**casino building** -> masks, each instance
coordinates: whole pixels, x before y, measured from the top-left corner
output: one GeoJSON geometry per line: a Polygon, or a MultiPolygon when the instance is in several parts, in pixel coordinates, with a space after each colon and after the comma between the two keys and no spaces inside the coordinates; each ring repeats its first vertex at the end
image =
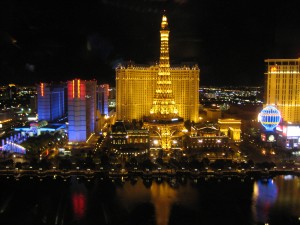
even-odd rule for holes
{"type": "Polygon", "coordinates": [[[66,113],[66,93],[65,95],[66,85],[64,84],[42,83],[41,83],[37,85],[37,104],[38,120],[54,121],[54,120],[62,118],[66,113]]]}
{"type": "Polygon", "coordinates": [[[266,59],[265,61],[267,69],[265,76],[265,105],[271,105],[275,106],[281,112],[281,116],[284,121],[292,123],[300,123],[300,58],[297,59],[266,59]]]}
{"type": "MultiPolygon", "coordinates": [[[[143,120],[144,116],[150,116],[150,111],[153,106],[156,91],[158,76],[161,66],[161,62],[162,58],[160,58],[160,63],[155,65],[145,66],[141,66],[132,64],[124,65],[119,65],[116,69],[116,111],[118,120],[143,120]]],[[[200,70],[197,65],[190,65],[172,66],[168,64],[168,68],[170,80],[166,82],[171,82],[173,96],[178,111],[178,115],[184,119],[182,120],[188,120],[198,122],[199,95],[199,78],[200,70]]],[[[169,49],[168,42],[170,29],[161,28],[161,44],[164,40],[164,46],[161,45],[161,55],[166,53],[162,53],[164,47],[167,52],[169,64],[169,49]]],[[[169,84],[161,84],[165,86],[169,84]]],[[[166,19],[168,17],[162,17],[166,19]]]]}
{"type": "Polygon", "coordinates": [[[287,149],[300,149],[300,126],[299,128],[300,120],[300,58],[296,59],[266,59],[265,61],[267,69],[265,75],[265,106],[273,106],[280,111],[282,120],[275,128],[275,133],[270,134],[266,133],[263,137],[267,142],[277,142],[277,144],[287,149]]]}
{"type": "Polygon", "coordinates": [[[96,97],[97,81],[93,80],[85,80],[75,79],[67,82],[68,92],[68,133],[70,142],[85,142],[94,131],[95,133],[96,121],[96,108],[97,106],[96,101],[96,97]]]}

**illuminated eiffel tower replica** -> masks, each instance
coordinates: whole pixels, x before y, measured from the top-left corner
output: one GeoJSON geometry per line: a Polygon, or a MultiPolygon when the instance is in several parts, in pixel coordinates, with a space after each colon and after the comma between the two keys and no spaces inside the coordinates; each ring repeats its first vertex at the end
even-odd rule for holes
{"type": "Polygon", "coordinates": [[[161,44],[160,49],[160,56],[158,73],[155,92],[153,100],[153,104],[150,113],[150,117],[146,118],[144,126],[148,128],[150,132],[150,135],[152,138],[156,136],[158,140],[154,139],[155,143],[153,144],[158,146],[164,150],[169,150],[172,148],[172,144],[177,144],[177,140],[175,140],[175,133],[181,132],[184,129],[183,120],[178,114],[178,110],[175,102],[172,87],[172,82],[170,73],[169,50],[169,30],[168,26],[167,17],[163,14],[160,33],[161,44]]]}

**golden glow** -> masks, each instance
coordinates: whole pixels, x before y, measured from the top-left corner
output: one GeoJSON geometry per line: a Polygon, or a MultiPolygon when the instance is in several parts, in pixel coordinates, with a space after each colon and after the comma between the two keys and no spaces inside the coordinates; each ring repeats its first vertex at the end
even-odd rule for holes
{"type": "Polygon", "coordinates": [[[177,201],[177,191],[172,188],[165,182],[161,184],[156,184],[154,181],[151,187],[151,199],[153,204],[155,208],[156,220],[156,224],[159,225],[168,225],[169,223],[169,219],[171,210],[173,203],[177,201]]]}
{"type": "Polygon", "coordinates": [[[86,141],[87,144],[91,138],[95,135],[95,133],[91,133],[91,134],[87,140],[86,141]]]}
{"type": "Polygon", "coordinates": [[[1,124],[12,121],[12,119],[6,119],[8,120],[4,120],[0,121],[0,125],[1,124]]]}
{"type": "Polygon", "coordinates": [[[167,28],[168,25],[167,18],[164,14],[162,18],[161,28],[163,29],[167,28]]]}
{"type": "Polygon", "coordinates": [[[276,72],[277,70],[276,66],[272,66],[271,68],[271,72],[276,72]]]}
{"type": "MultiPolygon", "coordinates": [[[[193,66],[170,67],[169,52],[169,31],[167,27],[167,17],[162,18],[164,28],[160,30],[160,36],[161,42],[159,63],[148,67],[133,65],[123,66],[121,65],[116,68],[116,99],[117,103],[116,105],[117,119],[122,120],[140,119],[144,116],[151,117],[151,123],[143,125],[148,129],[156,129],[156,127],[161,127],[165,124],[159,124],[159,121],[167,120],[171,121],[172,118],[184,117],[184,120],[198,121],[199,89],[199,69],[197,65],[193,66]],[[156,119],[156,123],[152,122],[156,119]]],[[[174,121],[168,128],[168,132],[159,132],[159,135],[154,137],[159,141],[159,146],[154,146],[157,148],[163,147],[164,149],[169,150],[173,147],[172,142],[174,138],[184,134],[182,132],[183,128],[183,122],[174,121]]]]}
{"type": "Polygon", "coordinates": [[[284,121],[291,121],[297,123],[300,121],[300,115],[299,111],[300,103],[300,85],[300,68],[299,70],[300,62],[300,58],[296,59],[271,59],[265,60],[268,70],[266,74],[266,81],[265,90],[266,96],[265,101],[265,105],[276,105],[281,113],[281,116],[284,121]]]}

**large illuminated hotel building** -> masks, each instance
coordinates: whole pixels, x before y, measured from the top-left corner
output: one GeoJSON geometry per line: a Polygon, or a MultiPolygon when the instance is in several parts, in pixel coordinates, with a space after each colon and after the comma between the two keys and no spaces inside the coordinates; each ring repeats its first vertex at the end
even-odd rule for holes
{"type": "Polygon", "coordinates": [[[57,119],[59,119],[65,116],[66,110],[66,106],[65,85],[63,84],[43,83],[41,83],[37,85],[37,106],[38,119],[40,120],[53,121],[57,119]]]}
{"type": "Polygon", "coordinates": [[[265,74],[265,105],[274,105],[279,110],[284,121],[294,123],[300,123],[300,59],[266,59],[267,70],[265,74]]]}
{"type": "MultiPolygon", "coordinates": [[[[127,65],[119,65],[116,69],[116,111],[118,120],[142,120],[146,116],[150,116],[150,111],[153,106],[154,99],[156,91],[158,75],[160,69],[160,65],[142,66],[131,64],[127,65]]],[[[191,65],[184,65],[182,66],[172,66],[167,68],[169,68],[172,86],[172,90],[174,99],[179,116],[186,120],[197,122],[198,120],[199,96],[199,77],[200,71],[197,65],[189,66],[191,65]]],[[[169,51],[168,45],[166,50],[169,51]]],[[[162,49],[164,46],[161,46],[161,51],[162,49]]]]}
{"type": "Polygon", "coordinates": [[[96,99],[97,82],[94,80],[89,81],[77,79],[75,79],[67,82],[68,94],[68,133],[70,142],[82,142],[86,141],[91,134],[95,131],[96,121],[96,106],[97,108],[96,99]]]}
{"type": "Polygon", "coordinates": [[[269,59],[265,60],[267,66],[267,70],[265,74],[265,105],[272,105],[276,107],[281,113],[282,121],[276,128],[276,132],[278,136],[277,143],[282,146],[288,149],[300,149],[300,58],[296,59],[269,59]]]}

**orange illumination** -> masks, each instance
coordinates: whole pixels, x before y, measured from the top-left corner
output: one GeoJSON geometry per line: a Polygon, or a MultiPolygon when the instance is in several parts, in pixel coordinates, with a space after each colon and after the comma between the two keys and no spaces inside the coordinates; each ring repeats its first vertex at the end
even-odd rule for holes
{"type": "Polygon", "coordinates": [[[274,67],[271,67],[271,72],[276,72],[277,70],[276,66],[272,66],[274,67]]]}
{"type": "Polygon", "coordinates": [[[41,96],[44,96],[44,85],[45,84],[41,83],[41,96]]]}
{"type": "Polygon", "coordinates": [[[80,80],[78,78],[77,82],[78,88],[77,86],[78,90],[78,98],[80,98],[80,80]]]}
{"type": "Polygon", "coordinates": [[[75,93],[75,86],[74,88],[75,83],[74,85],[74,79],[72,82],[72,95],[74,99],[75,93]]]}
{"type": "Polygon", "coordinates": [[[167,28],[168,25],[167,18],[164,14],[163,16],[161,26],[162,30],[163,29],[167,28]]]}

